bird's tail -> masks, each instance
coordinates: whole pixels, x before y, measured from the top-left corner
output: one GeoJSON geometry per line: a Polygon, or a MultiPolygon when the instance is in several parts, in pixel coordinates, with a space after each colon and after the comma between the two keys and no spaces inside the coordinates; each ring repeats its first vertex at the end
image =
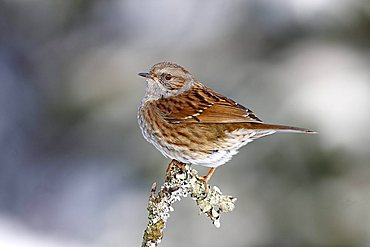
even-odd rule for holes
{"type": "Polygon", "coordinates": [[[297,127],[281,125],[270,124],[254,122],[251,122],[250,124],[249,122],[251,130],[252,129],[261,130],[273,130],[279,132],[285,132],[304,133],[315,134],[318,132],[307,129],[298,127],[297,127]]]}

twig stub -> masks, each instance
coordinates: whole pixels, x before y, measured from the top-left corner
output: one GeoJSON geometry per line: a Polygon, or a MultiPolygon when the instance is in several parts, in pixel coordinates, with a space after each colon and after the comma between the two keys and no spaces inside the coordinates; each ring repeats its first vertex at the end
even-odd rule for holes
{"type": "Polygon", "coordinates": [[[156,183],[153,183],[151,190],[147,209],[148,213],[148,224],[143,237],[142,247],[152,246],[153,247],[158,246],[163,237],[163,231],[166,226],[167,221],[170,216],[170,212],[174,210],[172,204],[177,201],[180,201],[182,197],[190,197],[197,202],[201,214],[204,214],[210,218],[216,227],[220,227],[220,214],[230,212],[235,208],[235,204],[236,198],[228,195],[223,195],[218,187],[206,188],[204,182],[198,178],[198,172],[190,167],[189,165],[184,165],[181,168],[176,165],[172,165],[169,171],[167,172],[168,176],[158,192],[156,194],[156,183]]]}

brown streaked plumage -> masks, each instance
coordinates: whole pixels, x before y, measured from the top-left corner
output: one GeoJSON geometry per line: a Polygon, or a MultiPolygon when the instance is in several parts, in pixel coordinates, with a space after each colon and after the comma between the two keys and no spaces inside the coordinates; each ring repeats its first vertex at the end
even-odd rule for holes
{"type": "Polygon", "coordinates": [[[138,117],[140,127],[146,140],[153,144],[164,156],[185,163],[207,166],[212,168],[204,180],[208,180],[214,171],[214,168],[227,162],[237,153],[239,148],[258,138],[278,132],[288,131],[302,133],[315,133],[307,129],[281,125],[267,124],[260,119],[249,109],[201,84],[184,68],[174,63],[164,62],[153,65],[149,73],[140,73],[139,75],[145,77],[147,82],[146,93],[139,108],[138,117]]]}

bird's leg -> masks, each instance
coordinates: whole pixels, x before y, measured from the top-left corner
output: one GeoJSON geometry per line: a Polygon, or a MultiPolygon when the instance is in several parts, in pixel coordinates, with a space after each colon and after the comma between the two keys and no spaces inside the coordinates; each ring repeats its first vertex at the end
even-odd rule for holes
{"type": "Polygon", "coordinates": [[[173,159],[168,166],[165,174],[165,178],[167,178],[168,177],[173,166],[174,165],[176,165],[180,170],[184,172],[185,170],[185,168],[183,164],[174,159],[173,159]]]}
{"type": "Polygon", "coordinates": [[[207,174],[208,175],[203,176],[199,176],[199,179],[203,180],[204,182],[208,183],[208,182],[212,176],[215,171],[216,168],[214,167],[212,167],[207,174]]]}
{"type": "Polygon", "coordinates": [[[212,167],[207,174],[208,175],[202,176],[197,177],[204,182],[205,186],[205,191],[207,195],[209,190],[208,186],[208,182],[212,176],[216,169],[215,167],[212,167]]]}

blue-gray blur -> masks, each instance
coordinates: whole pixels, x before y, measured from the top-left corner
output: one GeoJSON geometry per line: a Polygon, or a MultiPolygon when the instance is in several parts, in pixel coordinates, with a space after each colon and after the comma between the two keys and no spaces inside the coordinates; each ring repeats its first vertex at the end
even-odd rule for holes
{"type": "Polygon", "coordinates": [[[221,219],[221,228],[217,230],[205,216],[199,216],[193,201],[185,200],[175,205],[176,210],[170,219],[162,246],[272,246],[369,246],[370,240],[370,113],[370,4],[364,0],[265,0],[233,1],[111,0],[107,1],[89,0],[1,0],[0,8],[0,245],[8,247],[62,247],[139,246],[146,223],[146,206],[148,193],[153,181],[162,182],[168,160],[143,139],[137,124],[136,111],[144,92],[145,82],[136,73],[147,71],[154,63],[168,60],[185,66],[202,82],[252,109],[263,121],[310,128],[318,131],[320,135],[280,134],[264,138],[248,145],[231,161],[217,170],[210,183],[218,185],[223,192],[239,197],[236,210],[221,219]]]}

